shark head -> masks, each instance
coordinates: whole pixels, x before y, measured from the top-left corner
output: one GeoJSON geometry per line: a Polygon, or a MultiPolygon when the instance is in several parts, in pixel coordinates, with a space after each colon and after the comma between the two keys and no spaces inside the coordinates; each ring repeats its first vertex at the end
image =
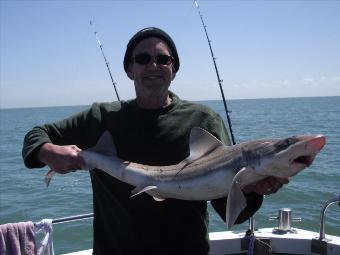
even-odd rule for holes
{"type": "Polygon", "coordinates": [[[268,142],[264,142],[264,146],[262,152],[264,154],[261,160],[260,167],[256,170],[261,174],[273,176],[278,177],[290,177],[295,175],[305,168],[310,166],[313,162],[317,154],[321,151],[327,141],[323,135],[304,135],[302,136],[293,136],[285,139],[273,140],[268,142]]]}

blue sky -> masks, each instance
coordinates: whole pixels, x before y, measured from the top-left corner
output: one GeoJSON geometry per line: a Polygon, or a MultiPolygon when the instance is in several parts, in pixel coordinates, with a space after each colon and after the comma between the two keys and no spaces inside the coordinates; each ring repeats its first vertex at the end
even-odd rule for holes
{"type": "MultiPolygon", "coordinates": [[[[127,78],[123,68],[122,62],[127,42],[136,31],[147,26],[157,26],[168,32],[176,43],[180,57],[181,67],[172,85],[171,89],[181,97],[190,100],[220,99],[218,84],[209,50],[200,19],[193,1],[1,1],[1,34],[0,41],[1,53],[1,108],[17,107],[71,105],[86,105],[94,102],[115,100],[115,94],[104,62],[89,23],[92,19],[103,44],[121,99],[134,98],[134,84],[127,78]]],[[[340,96],[340,1],[198,1],[209,34],[227,99],[282,97],[327,96],[340,96]]]]}

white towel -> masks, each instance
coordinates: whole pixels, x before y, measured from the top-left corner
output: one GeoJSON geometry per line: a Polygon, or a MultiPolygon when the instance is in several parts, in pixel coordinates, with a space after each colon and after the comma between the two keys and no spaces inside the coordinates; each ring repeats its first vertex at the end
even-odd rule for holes
{"type": "Polygon", "coordinates": [[[46,219],[34,224],[35,228],[35,234],[37,234],[41,232],[45,235],[44,236],[37,251],[37,255],[54,255],[53,240],[52,234],[53,230],[52,223],[52,219],[46,219]]]}

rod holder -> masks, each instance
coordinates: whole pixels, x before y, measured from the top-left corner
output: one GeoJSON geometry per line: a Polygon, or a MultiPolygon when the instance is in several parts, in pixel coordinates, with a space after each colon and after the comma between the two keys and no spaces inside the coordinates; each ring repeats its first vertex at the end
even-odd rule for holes
{"type": "Polygon", "coordinates": [[[254,235],[255,229],[256,231],[255,221],[254,214],[253,216],[249,218],[249,226],[248,230],[247,230],[245,235],[247,236],[251,236],[254,235]]]}

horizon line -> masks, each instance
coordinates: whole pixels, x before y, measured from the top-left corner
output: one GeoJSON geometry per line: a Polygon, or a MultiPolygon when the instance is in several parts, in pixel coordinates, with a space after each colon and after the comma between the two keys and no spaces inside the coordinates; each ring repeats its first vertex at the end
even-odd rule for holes
{"type": "MultiPolygon", "coordinates": [[[[0,106],[0,110],[22,109],[39,108],[47,108],[68,107],[84,107],[89,106],[96,102],[97,101],[94,101],[90,104],[84,104],[76,105],[78,104],[60,105],[49,105],[33,106],[5,107],[0,106]]],[[[340,97],[340,95],[333,95],[329,96],[300,96],[280,97],[273,97],[253,98],[240,98],[226,99],[226,101],[232,101],[251,100],[258,100],[279,99],[289,99],[310,98],[315,98],[336,97],[340,97]]],[[[221,99],[209,99],[189,100],[185,99],[183,100],[195,102],[212,101],[222,101],[222,97],[221,99]]],[[[130,98],[132,99],[122,100],[123,101],[132,100],[135,98],[130,98]]],[[[118,100],[114,100],[112,101],[105,101],[107,102],[114,102],[118,100]]],[[[106,102],[104,101],[103,101],[104,104],[106,102]]],[[[101,103],[100,100],[99,103],[101,103]]]]}

